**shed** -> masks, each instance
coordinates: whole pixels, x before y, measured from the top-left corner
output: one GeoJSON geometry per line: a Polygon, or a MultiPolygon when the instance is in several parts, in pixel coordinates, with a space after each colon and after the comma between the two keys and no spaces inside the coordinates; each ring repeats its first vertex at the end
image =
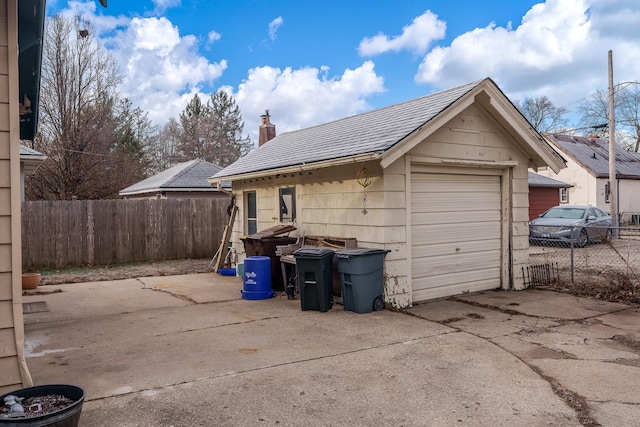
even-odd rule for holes
{"type": "Polygon", "coordinates": [[[218,188],[212,188],[206,180],[223,168],[201,159],[196,159],[177,164],[172,167],[128,187],[120,191],[118,195],[128,198],[193,198],[230,197],[224,190],[230,189],[230,182],[223,183],[221,192],[218,188]]]}
{"type": "Polygon", "coordinates": [[[529,220],[536,218],[550,208],[565,203],[569,203],[568,189],[572,186],[559,180],[554,179],[529,171],[528,175],[529,189],[529,220]]]}
{"type": "Polygon", "coordinates": [[[407,307],[418,302],[458,294],[493,289],[523,289],[522,267],[528,263],[528,169],[547,166],[558,172],[565,162],[533,128],[492,80],[488,78],[408,101],[312,127],[278,135],[210,178],[211,185],[230,180],[239,209],[232,239],[241,254],[240,237],[255,230],[268,228],[279,223],[295,223],[299,234],[354,237],[361,247],[381,248],[391,250],[385,260],[385,301],[396,307],[407,307]]]}
{"type": "Polygon", "coordinates": [[[21,201],[25,201],[25,193],[24,184],[25,176],[34,174],[40,165],[46,160],[46,156],[42,153],[38,151],[20,144],[20,185],[21,201]]]}

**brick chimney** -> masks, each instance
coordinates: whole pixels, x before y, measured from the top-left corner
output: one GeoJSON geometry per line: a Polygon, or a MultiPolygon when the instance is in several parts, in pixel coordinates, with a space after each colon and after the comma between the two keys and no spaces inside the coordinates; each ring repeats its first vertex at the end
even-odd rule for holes
{"type": "Polygon", "coordinates": [[[270,122],[269,110],[265,110],[265,114],[261,116],[262,120],[262,124],[259,128],[259,146],[261,146],[276,136],[276,129],[275,125],[270,122]]]}

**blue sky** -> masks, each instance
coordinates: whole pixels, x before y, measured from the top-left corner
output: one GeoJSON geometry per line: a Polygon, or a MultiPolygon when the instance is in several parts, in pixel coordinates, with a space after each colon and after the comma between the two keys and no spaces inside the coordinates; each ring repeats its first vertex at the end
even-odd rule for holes
{"type": "Polygon", "coordinates": [[[95,0],[82,1],[47,0],[48,13],[81,14],[93,21],[98,38],[116,59],[125,78],[120,89],[159,126],[178,115],[195,92],[207,97],[221,88],[232,93],[242,110],[246,132],[255,142],[261,114],[268,108],[279,133],[309,126],[410,99],[490,76],[512,100],[547,95],[557,107],[564,106],[572,110],[595,90],[607,88],[607,51],[614,51],[614,77],[616,82],[640,80],[640,12],[635,0],[548,0],[544,2],[501,0],[396,1],[370,0],[366,2],[328,0],[305,2],[277,0],[164,0],[142,1],[110,0],[106,10],[95,0]]]}

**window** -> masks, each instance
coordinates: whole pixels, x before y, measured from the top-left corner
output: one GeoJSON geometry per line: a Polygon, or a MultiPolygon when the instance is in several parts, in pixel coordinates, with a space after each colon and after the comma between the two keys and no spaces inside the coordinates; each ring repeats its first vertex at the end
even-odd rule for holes
{"type": "Polygon", "coordinates": [[[256,192],[247,192],[246,197],[247,227],[247,235],[253,234],[257,232],[257,201],[256,192]]]}
{"type": "Polygon", "coordinates": [[[568,203],[569,199],[568,194],[568,188],[560,188],[560,202],[563,203],[568,203]]]}
{"type": "Polygon", "coordinates": [[[610,203],[610,194],[609,183],[605,183],[605,203],[610,203]]]}
{"type": "Polygon", "coordinates": [[[280,222],[291,222],[295,221],[296,217],[295,192],[295,188],[291,187],[292,188],[282,188],[279,190],[280,218],[280,222]]]}

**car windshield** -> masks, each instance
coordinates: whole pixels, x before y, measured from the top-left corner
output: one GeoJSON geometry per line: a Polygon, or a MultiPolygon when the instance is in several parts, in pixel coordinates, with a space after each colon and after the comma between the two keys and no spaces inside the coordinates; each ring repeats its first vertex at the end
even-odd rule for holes
{"type": "Polygon", "coordinates": [[[575,219],[581,219],[584,215],[585,209],[577,208],[552,208],[542,215],[543,218],[552,218],[575,219]]]}

